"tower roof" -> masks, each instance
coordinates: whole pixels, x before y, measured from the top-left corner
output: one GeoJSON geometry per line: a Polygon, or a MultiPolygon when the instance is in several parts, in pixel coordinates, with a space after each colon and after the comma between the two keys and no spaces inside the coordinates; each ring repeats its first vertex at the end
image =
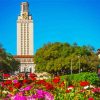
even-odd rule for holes
{"type": "Polygon", "coordinates": [[[21,2],[21,4],[28,4],[28,2],[21,2]]]}

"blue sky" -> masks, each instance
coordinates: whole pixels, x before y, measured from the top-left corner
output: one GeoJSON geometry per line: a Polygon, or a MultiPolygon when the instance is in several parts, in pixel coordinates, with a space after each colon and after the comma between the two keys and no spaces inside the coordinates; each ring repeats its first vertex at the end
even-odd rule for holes
{"type": "MultiPolygon", "coordinates": [[[[34,21],[34,39],[35,51],[41,47],[49,42],[67,42],[71,44],[73,44],[75,41],[78,45],[82,46],[83,45],[90,45],[94,47],[96,49],[100,48],[100,0],[27,0],[29,2],[30,6],[30,14],[32,14],[34,21]]],[[[16,22],[17,18],[20,13],[20,4],[23,0],[0,0],[0,42],[6,50],[14,55],[16,54],[16,22]]]]}

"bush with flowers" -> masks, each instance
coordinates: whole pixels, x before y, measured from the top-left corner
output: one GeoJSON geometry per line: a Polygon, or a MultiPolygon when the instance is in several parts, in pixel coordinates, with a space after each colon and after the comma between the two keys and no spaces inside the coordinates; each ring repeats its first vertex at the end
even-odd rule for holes
{"type": "Polygon", "coordinates": [[[31,73],[30,74],[28,79],[19,80],[15,78],[16,79],[7,80],[0,82],[0,96],[2,99],[0,100],[99,100],[100,96],[100,87],[98,87],[91,85],[91,82],[87,81],[82,81],[75,83],[77,82],[72,82],[76,84],[70,84],[68,80],[62,80],[60,76],[56,76],[48,80],[37,80],[37,76],[31,73]]]}

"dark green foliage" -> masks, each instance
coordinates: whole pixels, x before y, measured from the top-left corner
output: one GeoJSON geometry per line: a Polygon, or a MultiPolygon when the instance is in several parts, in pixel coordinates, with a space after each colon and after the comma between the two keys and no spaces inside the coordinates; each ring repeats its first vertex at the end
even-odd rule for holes
{"type": "Polygon", "coordinates": [[[98,64],[98,58],[96,54],[95,54],[93,50],[94,50],[93,47],[87,46],[79,46],[75,43],[72,45],[71,45],[67,43],[61,43],[58,42],[54,43],[49,43],[46,45],[45,45],[37,51],[34,58],[36,65],[36,71],[40,72],[43,71],[44,71],[55,74],[61,74],[59,75],[69,73],[70,75],[71,63],[72,65],[73,73],[78,73],[79,71],[79,65],[81,70],[83,72],[88,72],[86,71],[92,72],[96,71],[96,67],[98,64]],[[72,60],[72,64],[71,62],[72,60]]]}
{"type": "Polygon", "coordinates": [[[0,71],[3,73],[10,73],[14,72],[14,71],[19,69],[19,67],[20,63],[14,59],[12,55],[8,53],[1,47],[0,48],[0,71]]]}

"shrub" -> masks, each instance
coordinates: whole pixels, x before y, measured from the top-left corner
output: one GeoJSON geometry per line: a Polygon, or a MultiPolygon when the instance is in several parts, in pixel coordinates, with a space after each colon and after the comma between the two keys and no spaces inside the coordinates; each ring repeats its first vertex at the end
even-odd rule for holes
{"type": "Polygon", "coordinates": [[[85,72],[78,74],[66,75],[62,76],[62,80],[66,79],[69,83],[69,84],[73,84],[73,80],[74,82],[77,81],[75,82],[86,81],[87,80],[88,81],[92,84],[95,84],[96,86],[96,81],[100,80],[99,79],[96,73],[91,73],[87,72],[83,73],[85,72]]]}

